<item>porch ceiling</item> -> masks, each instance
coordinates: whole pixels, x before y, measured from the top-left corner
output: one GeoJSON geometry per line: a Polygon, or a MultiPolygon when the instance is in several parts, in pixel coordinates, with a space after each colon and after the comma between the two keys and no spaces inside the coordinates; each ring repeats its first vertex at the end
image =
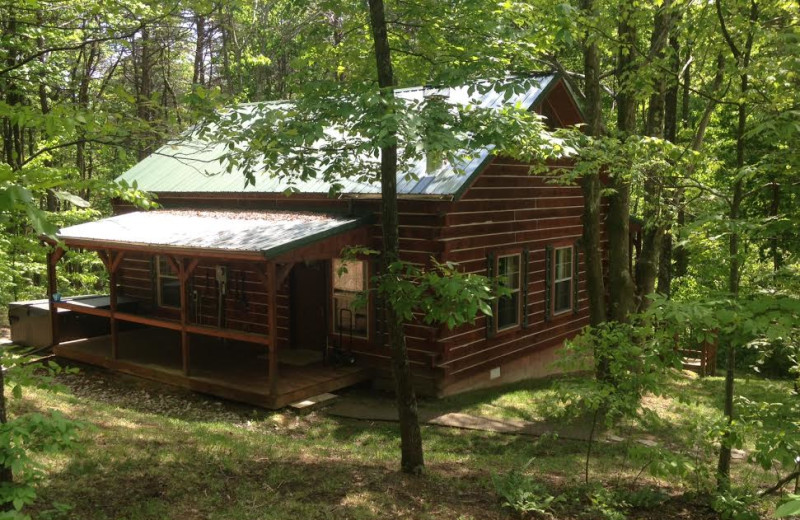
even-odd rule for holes
{"type": "Polygon", "coordinates": [[[162,210],[157,211],[129,213],[61,229],[56,237],[69,246],[91,248],[172,250],[179,251],[196,250],[200,256],[202,252],[228,253],[233,256],[248,255],[272,258],[293,250],[362,226],[368,222],[366,218],[350,217],[304,212],[162,210]]]}

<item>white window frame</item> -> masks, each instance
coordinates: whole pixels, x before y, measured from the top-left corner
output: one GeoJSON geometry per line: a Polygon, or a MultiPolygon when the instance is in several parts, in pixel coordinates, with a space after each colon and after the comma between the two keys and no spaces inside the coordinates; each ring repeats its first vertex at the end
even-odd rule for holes
{"type": "Polygon", "coordinates": [[[551,290],[551,299],[552,305],[551,309],[553,317],[573,310],[573,292],[574,274],[575,266],[573,265],[574,259],[574,246],[570,246],[553,247],[553,257],[552,262],[553,266],[551,290]],[[557,285],[561,282],[568,282],[569,286],[568,296],[568,304],[565,308],[559,309],[556,308],[556,303],[557,285]],[[570,267],[567,277],[558,278],[557,275],[559,271],[558,266],[558,251],[567,251],[566,259],[567,257],[570,267]]]}
{"type": "Polygon", "coordinates": [[[501,332],[517,328],[521,326],[522,298],[521,290],[522,278],[522,254],[518,252],[496,256],[495,272],[498,280],[505,278],[506,282],[502,285],[510,290],[512,294],[517,294],[516,305],[516,318],[514,323],[506,325],[501,328],[499,325],[500,320],[499,311],[500,313],[499,302],[495,305],[495,328],[496,332],[501,332]],[[507,273],[500,273],[500,267],[501,259],[517,257],[517,287],[511,287],[506,285],[508,280],[507,273]]]}
{"type": "MultiPolygon", "coordinates": [[[[349,260],[345,261],[340,258],[335,258],[330,262],[332,275],[331,282],[331,294],[332,330],[334,334],[350,334],[349,329],[339,329],[338,324],[337,308],[336,301],[337,295],[351,295],[354,299],[360,294],[366,291],[368,287],[369,274],[368,269],[369,265],[368,262],[361,260],[349,260]],[[362,267],[363,278],[362,283],[362,290],[358,291],[354,291],[336,288],[336,281],[339,276],[336,265],[337,261],[343,262],[347,264],[361,263],[362,267]]],[[[358,310],[365,316],[366,322],[366,326],[363,334],[359,333],[354,329],[352,336],[353,338],[366,339],[370,338],[371,326],[370,306],[368,302],[365,307],[358,310]]],[[[356,317],[354,312],[354,319],[356,317]]]]}
{"type": "MultiPolygon", "coordinates": [[[[166,279],[179,281],[179,277],[177,274],[167,273],[162,273],[161,268],[161,263],[162,255],[156,255],[155,261],[156,275],[156,280],[157,302],[158,306],[169,309],[180,309],[180,303],[176,306],[165,304],[162,297],[162,279],[166,279]]],[[[165,257],[165,262],[169,262],[168,261],[165,257]]]]}

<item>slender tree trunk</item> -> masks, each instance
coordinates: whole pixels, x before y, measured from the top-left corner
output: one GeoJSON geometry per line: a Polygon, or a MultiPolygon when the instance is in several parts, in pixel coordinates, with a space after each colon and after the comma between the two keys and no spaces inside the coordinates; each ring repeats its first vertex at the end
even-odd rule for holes
{"type": "MultiPolygon", "coordinates": [[[[82,110],[87,110],[89,106],[89,90],[90,84],[95,68],[95,63],[99,56],[99,48],[97,43],[89,44],[89,48],[82,53],[85,61],[81,70],[81,76],[79,80],[77,102],[77,106],[82,110]]],[[[83,128],[78,128],[77,132],[79,140],[76,144],[76,167],[82,180],[88,180],[86,151],[85,132],[83,128]]],[[[81,194],[82,197],[87,197],[88,191],[84,189],[81,194]]]]}
{"type": "MultiPolygon", "coordinates": [[[[0,366],[0,425],[5,425],[7,421],[6,400],[4,392],[5,384],[2,366],[0,366]]],[[[0,483],[13,483],[13,473],[11,468],[4,465],[0,466],[0,483]]],[[[9,511],[13,510],[13,506],[10,502],[6,504],[0,504],[0,510],[5,511],[9,511]]]]}
{"type": "MultiPolygon", "coordinates": [[[[609,196],[609,206],[607,220],[607,228],[609,248],[609,318],[615,321],[627,323],[629,315],[635,308],[635,284],[631,273],[629,224],[630,212],[630,185],[628,179],[620,175],[613,175],[609,181],[614,193],[609,196]]],[[[620,4],[621,15],[618,30],[618,37],[620,44],[616,74],[619,87],[617,98],[617,127],[623,140],[635,132],[636,114],[636,99],[634,89],[631,84],[635,70],[634,47],[636,40],[635,28],[631,23],[631,18],[636,7],[634,0],[626,0],[620,4]]]]}
{"type": "MultiPolygon", "coordinates": [[[[19,124],[6,116],[3,120],[3,144],[5,161],[15,170],[21,169],[24,158],[24,145],[22,131],[19,124]]],[[[0,93],[5,94],[5,101],[7,105],[12,107],[23,103],[23,98],[19,88],[14,79],[7,76],[0,79],[0,93]]],[[[15,41],[18,22],[14,11],[10,10],[7,21],[4,22],[3,35],[11,41],[15,41]]],[[[20,52],[15,43],[7,47],[6,66],[13,66],[17,61],[20,52]]]]}
{"type": "MultiPolygon", "coordinates": [[[[606,320],[605,289],[603,275],[603,263],[601,243],[602,228],[601,223],[601,184],[598,171],[585,175],[581,184],[584,202],[584,208],[582,217],[583,229],[583,253],[585,265],[590,318],[590,324],[595,327],[606,320]]],[[[586,133],[592,137],[599,137],[602,132],[602,111],[599,58],[597,44],[587,36],[583,47],[585,88],[586,133]]],[[[598,379],[608,378],[608,360],[595,354],[595,371],[598,379]]],[[[591,17],[596,14],[593,0],[582,0],[581,8],[585,16],[591,17]]]]}
{"type": "MultiPolygon", "coordinates": [[[[690,111],[692,67],[688,61],[692,54],[692,48],[691,43],[687,43],[685,57],[684,59],[686,63],[682,76],[681,103],[681,124],[684,129],[690,127],[690,111]]],[[[681,277],[686,275],[688,271],[689,258],[687,249],[681,245],[677,245],[673,253],[675,262],[674,265],[674,272],[675,276],[681,277]]],[[[677,220],[678,230],[685,226],[686,218],[685,210],[683,204],[683,193],[681,188],[676,198],[678,207],[677,220]]]]}
{"type": "Polygon", "coordinates": [[[225,91],[230,95],[234,94],[235,83],[233,72],[231,69],[230,57],[231,49],[231,30],[232,21],[226,14],[222,5],[219,5],[217,15],[220,21],[220,31],[221,47],[220,51],[222,59],[222,65],[223,69],[222,78],[224,82],[225,91]]]}
{"type": "MultiPolygon", "coordinates": [[[[144,122],[152,122],[152,54],[149,28],[146,26],[141,29],[141,35],[139,43],[139,54],[138,67],[134,63],[134,70],[138,70],[138,74],[134,81],[137,85],[137,96],[136,103],[137,115],[140,120],[144,122]]],[[[148,136],[141,140],[140,138],[137,152],[139,160],[142,160],[149,155],[151,148],[151,140],[148,136]]]]}
{"type": "MultiPolygon", "coordinates": [[[[736,133],[736,153],[735,176],[729,219],[732,224],[736,224],[740,216],[744,185],[741,174],[745,163],[745,141],[747,118],[747,96],[749,88],[749,75],[747,71],[749,67],[753,42],[753,33],[759,14],[757,0],[751,0],[749,20],[751,24],[743,50],[739,49],[727,29],[722,9],[721,0],[716,0],[716,10],[723,36],[740,68],[740,86],[738,110],[738,121],[736,133]]],[[[734,419],[734,376],[736,347],[735,340],[729,343],[726,366],[724,412],[728,425],[728,429],[723,436],[720,448],[717,472],[717,488],[723,491],[730,488],[731,438],[730,430],[734,419]]],[[[740,236],[734,227],[729,239],[729,291],[733,299],[737,299],[739,294],[739,274],[740,269],[739,248],[740,236]]]]}
{"type": "MultiPolygon", "coordinates": [[[[659,266],[659,259],[662,248],[662,241],[666,228],[665,218],[663,214],[663,203],[664,179],[660,171],[648,171],[644,183],[644,201],[643,214],[645,223],[643,233],[641,250],[637,259],[636,274],[638,309],[643,310],[647,308],[650,301],[647,296],[654,292],[659,266]]],[[[649,100],[646,123],[646,134],[653,137],[664,138],[666,96],[666,73],[660,71],[653,83],[653,93],[649,100]]],[[[672,0],[665,0],[654,16],[654,27],[651,40],[650,55],[663,60],[671,24],[669,11],[672,5],[672,0]]]]}
{"type": "MultiPolygon", "coordinates": [[[[664,121],[664,138],[673,143],[677,143],[678,109],[678,78],[680,63],[680,43],[674,32],[669,39],[670,53],[671,51],[670,69],[675,77],[670,78],[665,94],[664,121]]],[[[673,236],[674,222],[669,222],[665,228],[659,262],[657,291],[667,297],[671,296],[671,287],[673,268],[672,262],[673,258],[673,236]]],[[[673,208],[681,202],[676,188],[673,199],[673,208]]]]}
{"type": "MultiPolygon", "coordinates": [[[[779,215],[781,196],[781,187],[777,180],[773,179],[770,186],[771,200],[769,212],[769,216],[775,218],[779,215]]],[[[770,252],[772,257],[773,269],[774,272],[779,271],[782,265],[782,256],[779,247],[779,238],[777,232],[770,239],[770,252]]]]}
{"type": "MultiPolygon", "coordinates": [[[[405,341],[402,316],[395,310],[394,302],[389,299],[386,303],[386,317],[388,338],[392,353],[392,364],[400,425],[401,441],[401,468],[405,473],[420,474],[424,467],[423,449],[418,417],[417,402],[412,383],[412,378],[405,341]]],[[[392,129],[387,137],[387,142],[381,148],[381,189],[382,203],[381,208],[383,243],[383,276],[387,276],[389,266],[399,260],[398,211],[397,204],[397,153],[396,130],[392,129]]],[[[378,82],[387,110],[393,110],[394,98],[394,82],[383,0],[369,0],[370,20],[375,49],[378,82]]]]}
{"type": "Polygon", "coordinates": [[[198,85],[205,85],[205,59],[206,25],[206,16],[197,13],[195,17],[196,29],[196,45],[195,50],[193,76],[192,83],[198,85]]]}
{"type": "MultiPolygon", "coordinates": [[[[50,111],[50,101],[47,91],[47,87],[44,81],[40,81],[38,87],[38,93],[41,113],[46,116],[50,111]]],[[[52,190],[48,190],[46,195],[45,208],[47,211],[54,212],[58,210],[58,200],[52,190]]],[[[37,46],[39,51],[45,50],[45,38],[41,35],[37,37],[37,46]]],[[[44,69],[47,60],[47,56],[43,53],[38,60],[44,69]]],[[[44,18],[41,12],[37,14],[37,21],[40,25],[44,25],[44,18]]],[[[43,163],[49,168],[53,163],[52,159],[48,159],[43,163]]],[[[45,132],[43,130],[41,133],[44,138],[49,136],[44,137],[45,132]]]]}
{"type": "MultiPolygon", "coordinates": [[[[12,123],[9,118],[5,118],[1,121],[3,126],[3,148],[5,161],[15,170],[19,168],[22,160],[21,155],[15,153],[16,148],[15,135],[19,136],[19,126],[12,123]]],[[[5,101],[12,106],[21,101],[17,88],[12,79],[0,77],[0,95],[5,94],[5,101]]],[[[13,10],[9,8],[8,20],[2,22],[3,35],[13,41],[16,35],[17,24],[13,10]]],[[[0,424],[4,425],[7,421],[4,375],[0,364],[0,424]]],[[[13,484],[13,473],[10,467],[0,464],[0,487],[13,484]]],[[[8,47],[6,65],[14,65],[17,60],[17,50],[8,47]]],[[[0,504],[0,511],[12,511],[14,506],[10,503],[0,504]]],[[[16,256],[14,248],[11,252],[12,262],[12,273],[16,271],[13,264],[16,256]]],[[[13,283],[14,300],[18,298],[17,291],[17,284],[13,283]]],[[[15,235],[19,233],[15,230],[11,233],[15,235]]]]}

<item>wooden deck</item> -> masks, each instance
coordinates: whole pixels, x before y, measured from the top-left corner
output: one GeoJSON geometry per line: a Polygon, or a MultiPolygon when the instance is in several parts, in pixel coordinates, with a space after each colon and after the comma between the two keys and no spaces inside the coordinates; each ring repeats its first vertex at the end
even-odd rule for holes
{"type": "Polygon", "coordinates": [[[144,328],[119,333],[119,351],[117,360],[112,359],[110,336],[82,339],[63,343],[53,348],[57,356],[160,382],[190,389],[199,392],[272,409],[281,408],[293,402],[327,392],[335,391],[369,379],[370,375],[367,370],[356,366],[324,366],[319,355],[305,351],[288,350],[278,355],[278,380],[275,394],[270,396],[266,350],[263,346],[192,335],[188,377],[183,373],[179,332],[153,328],[144,328]]]}

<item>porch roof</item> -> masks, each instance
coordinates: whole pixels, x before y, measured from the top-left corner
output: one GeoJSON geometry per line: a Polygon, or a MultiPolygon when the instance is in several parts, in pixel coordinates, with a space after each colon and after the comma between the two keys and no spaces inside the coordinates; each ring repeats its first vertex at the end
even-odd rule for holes
{"type": "Polygon", "coordinates": [[[367,218],[305,212],[269,211],[209,211],[187,210],[160,210],[145,212],[134,212],[115,216],[92,222],[62,228],[56,236],[69,246],[93,248],[191,250],[224,253],[272,258],[301,247],[365,225],[367,218]]]}

